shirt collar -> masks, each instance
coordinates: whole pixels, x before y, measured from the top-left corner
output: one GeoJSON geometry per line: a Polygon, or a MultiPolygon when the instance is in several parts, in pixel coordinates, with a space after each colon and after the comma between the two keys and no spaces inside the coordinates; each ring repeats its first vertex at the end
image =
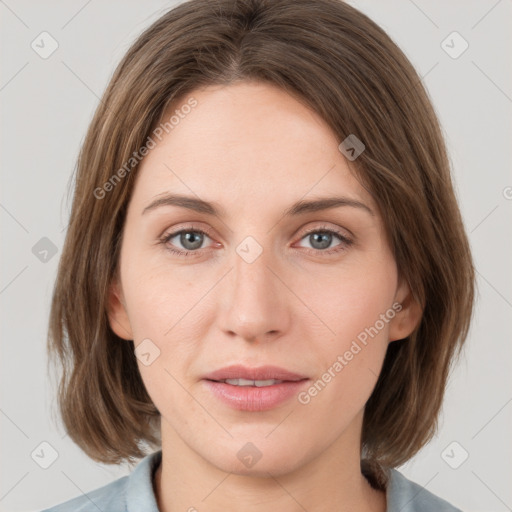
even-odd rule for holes
{"type": "Polygon", "coordinates": [[[125,510],[128,512],[159,512],[153,487],[153,479],[154,473],[160,464],[162,456],[162,451],[160,450],[148,455],[141,460],[130,475],[127,484],[125,510]]]}

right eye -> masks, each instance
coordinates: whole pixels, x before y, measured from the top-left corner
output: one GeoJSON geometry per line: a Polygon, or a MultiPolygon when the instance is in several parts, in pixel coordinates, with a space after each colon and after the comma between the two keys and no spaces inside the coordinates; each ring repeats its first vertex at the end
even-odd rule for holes
{"type": "Polygon", "coordinates": [[[203,244],[205,237],[210,238],[207,232],[201,229],[186,229],[182,229],[165,235],[160,241],[167,246],[168,250],[172,253],[183,256],[189,256],[199,251],[199,250],[203,244]],[[177,243],[181,244],[184,249],[174,249],[177,243]],[[174,238],[178,239],[174,242],[170,243],[174,238]]]}

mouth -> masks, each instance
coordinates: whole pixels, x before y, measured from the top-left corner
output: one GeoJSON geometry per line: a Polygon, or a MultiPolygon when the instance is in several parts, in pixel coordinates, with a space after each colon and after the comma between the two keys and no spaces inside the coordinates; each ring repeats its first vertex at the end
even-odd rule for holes
{"type": "Polygon", "coordinates": [[[253,383],[263,383],[262,386],[272,384],[264,384],[270,381],[289,381],[294,382],[309,378],[305,375],[279,367],[269,365],[251,368],[241,365],[231,365],[212,372],[204,376],[203,379],[219,382],[233,381],[228,383],[235,385],[259,385],[253,383]]]}
{"type": "Polygon", "coordinates": [[[284,382],[291,382],[293,381],[288,381],[272,379],[262,380],[255,380],[240,378],[235,379],[213,380],[211,382],[217,382],[226,383],[230,385],[237,386],[246,386],[265,387],[283,383],[284,382]]]}
{"type": "Polygon", "coordinates": [[[254,412],[263,411],[274,408],[290,400],[303,388],[310,379],[304,375],[274,366],[268,366],[253,368],[237,365],[226,367],[206,375],[203,379],[207,389],[219,400],[232,408],[243,411],[254,412]]]}

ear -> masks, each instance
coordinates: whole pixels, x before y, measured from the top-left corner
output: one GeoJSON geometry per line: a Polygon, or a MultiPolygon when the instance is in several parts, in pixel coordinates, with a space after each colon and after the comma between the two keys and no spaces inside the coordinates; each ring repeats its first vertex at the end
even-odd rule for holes
{"type": "Polygon", "coordinates": [[[394,304],[400,304],[400,308],[394,306],[393,308],[397,313],[389,323],[389,342],[397,340],[403,339],[410,335],[420,323],[423,311],[421,306],[414,297],[407,282],[401,278],[396,292],[394,304]]]}
{"type": "Polygon", "coordinates": [[[111,328],[114,332],[117,335],[121,338],[127,340],[133,340],[133,335],[122,290],[117,280],[114,280],[109,288],[109,292],[108,307],[107,305],[109,323],[111,328]]]}

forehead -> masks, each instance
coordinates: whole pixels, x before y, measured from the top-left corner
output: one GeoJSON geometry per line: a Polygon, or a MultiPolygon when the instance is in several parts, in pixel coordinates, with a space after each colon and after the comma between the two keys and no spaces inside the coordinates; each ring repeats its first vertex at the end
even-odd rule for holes
{"type": "Polygon", "coordinates": [[[139,204],[165,192],[171,191],[196,195],[204,199],[210,199],[241,208],[254,204],[261,207],[273,202],[285,205],[309,195],[343,194],[372,205],[372,198],[356,179],[346,160],[339,150],[337,137],[318,114],[283,90],[274,86],[255,82],[243,82],[226,86],[211,86],[197,90],[174,104],[162,118],[164,123],[174,115],[173,128],[163,134],[141,163],[132,202],[139,204]],[[196,105],[192,108],[183,108],[192,98],[196,105]]]}

